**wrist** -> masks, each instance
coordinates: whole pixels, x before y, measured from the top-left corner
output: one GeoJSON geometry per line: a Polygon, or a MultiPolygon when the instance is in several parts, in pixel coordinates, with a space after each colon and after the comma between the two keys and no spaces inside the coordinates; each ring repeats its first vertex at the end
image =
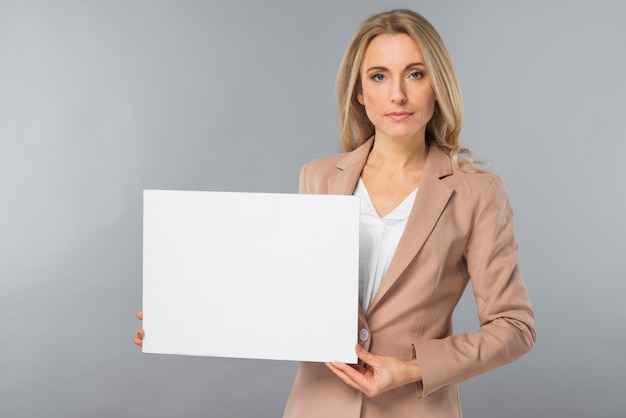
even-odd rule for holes
{"type": "Polygon", "coordinates": [[[413,383],[418,382],[422,380],[422,376],[420,367],[418,362],[416,358],[415,358],[408,361],[408,375],[410,379],[410,382],[413,383]]]}

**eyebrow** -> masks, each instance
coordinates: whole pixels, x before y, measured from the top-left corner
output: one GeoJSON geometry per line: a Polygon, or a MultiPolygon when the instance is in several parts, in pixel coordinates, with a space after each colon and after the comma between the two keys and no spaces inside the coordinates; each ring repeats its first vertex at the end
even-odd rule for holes
{"type": "MultiPolygon", "coordinates": [[[[405,70],[407,70],[413,67],[426,67],[424,63],[419,62],[415,62],[415,63],[408,64],[405,68],[405,70]]],[[[366,70],[366,72],[369,72],[373,70],[380,71],[388,71],[390,70],[386,67],[382,66],[375,66],[366,70]]]]}

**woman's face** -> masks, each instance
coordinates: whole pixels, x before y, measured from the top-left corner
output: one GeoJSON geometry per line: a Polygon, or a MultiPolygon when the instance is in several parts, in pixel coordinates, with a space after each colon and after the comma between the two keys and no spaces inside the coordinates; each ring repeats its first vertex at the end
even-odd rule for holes
{"type": "Polygon", "coordinates": [[[391,139],[411,139],[424,140],[426,125],[433,115],[435,104],[435,96],[420,48],[411,37],[405,34],[381,35],[374,38],[366,49],[360,70],[361,84],[357,97],[359,102],[364,105],[368,118],[374,125],[377,138],[385,137],[391,139]]]}

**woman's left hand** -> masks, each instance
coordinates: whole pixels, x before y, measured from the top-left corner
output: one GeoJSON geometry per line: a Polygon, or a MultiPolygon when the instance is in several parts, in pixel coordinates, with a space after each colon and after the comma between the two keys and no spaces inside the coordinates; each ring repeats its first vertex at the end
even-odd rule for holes
{"type": "Polygon", "coordinates": [[[326,363],[327,367],[345,383],[354,388],[361,391],[369,397],[375,397],[387,391],[421,380],[421,373],[419,365],[416,359],[404,361],[394,357],[382,356],[375,355],[368,352],[359,345],[357,345],[355,350],[358,357],[367,366],[355,365],[351,365],[343,363],[326,363]]]}

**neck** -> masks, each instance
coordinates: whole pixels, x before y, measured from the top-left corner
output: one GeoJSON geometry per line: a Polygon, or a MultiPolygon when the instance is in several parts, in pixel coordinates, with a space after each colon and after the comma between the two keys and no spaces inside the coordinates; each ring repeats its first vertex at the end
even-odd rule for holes
{"type": "Polygon", "coordinates": [[[424,135],[417,137],[405,138],[399,139],[376,135],[374,145],[368,158],[368,163],[381,167],[385,167],[391,169],[406,169],[423,168],[425,162],[428,149],[424,135]]]}

